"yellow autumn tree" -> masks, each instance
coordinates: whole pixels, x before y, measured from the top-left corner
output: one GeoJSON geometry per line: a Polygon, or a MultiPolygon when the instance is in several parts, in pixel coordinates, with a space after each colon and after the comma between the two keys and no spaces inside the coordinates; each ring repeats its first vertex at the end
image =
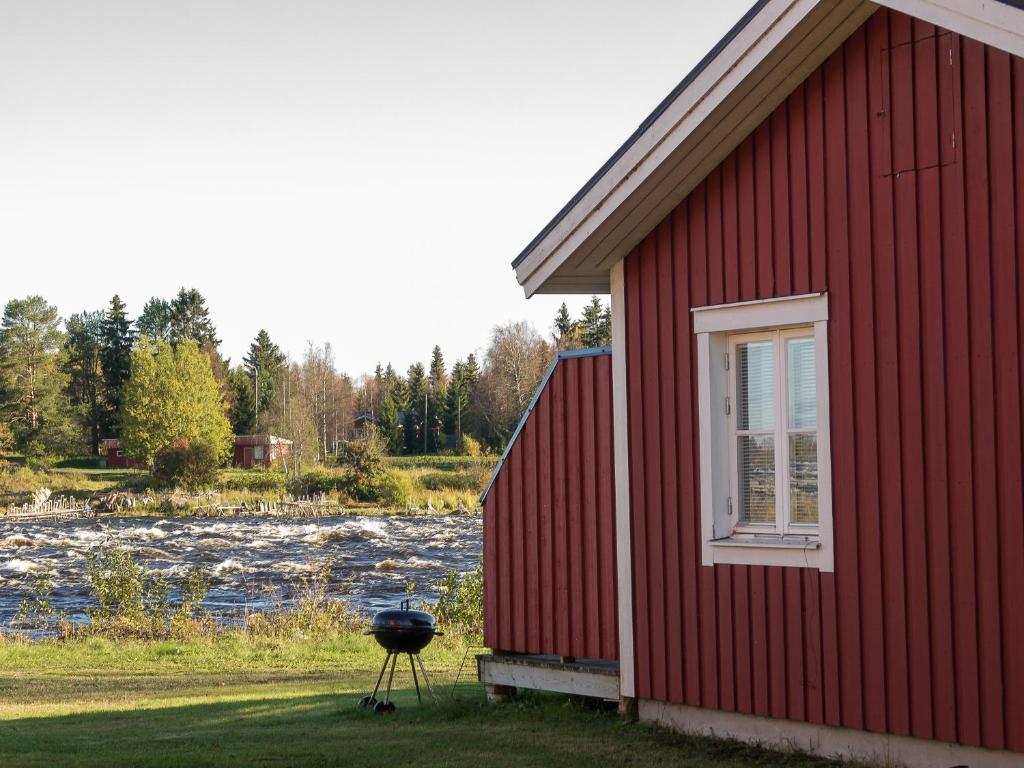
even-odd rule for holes
{"type": "Polygon", "coordinates": [[[152,342],[144,336],[132,354],[130,376],[123,391],[121,410],[122,444],[126,454],[148,466],[158,451],[177,445],[205,441],[213,447],[219,461],[226,460],[231,452],[232,432],[221,390],[213,374],[209,358],[192,341],[182,341],[173,347],[162,340],[152,342]]]}

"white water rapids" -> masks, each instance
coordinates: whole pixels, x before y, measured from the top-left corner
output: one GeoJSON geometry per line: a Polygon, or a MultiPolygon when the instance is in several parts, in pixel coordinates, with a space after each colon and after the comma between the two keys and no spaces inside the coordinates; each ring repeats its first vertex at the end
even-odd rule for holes
{"type": "Polygon", "coordinates": [[[302,580],[325,568],[329,575],[327,586],[329,596],[349,601],[354,608],[369,612],[396,605],[405,598],[434,600],[438,581],[452,569],[462,573],[473,570],[480,561],[482,521],[477,515],[440,516],[360,516],[323,518],[318,521],[272,517],[218,518],[130,518],[47,522],[0,523],[0,632],[12,629],[20,602],[30,593],[33,573],[48,567],[53,571],[52,604],[72,621],[86,621],[85,610],[90,604],[87,564],[88,551],[100,546],[128,547],[150,575],[162,574],[174,589],[193,567],[208,573],[212,587],[202,606],[228,623],[241,617],[248,610],[263,610],[289,604],[302,594],[302,580]]]}

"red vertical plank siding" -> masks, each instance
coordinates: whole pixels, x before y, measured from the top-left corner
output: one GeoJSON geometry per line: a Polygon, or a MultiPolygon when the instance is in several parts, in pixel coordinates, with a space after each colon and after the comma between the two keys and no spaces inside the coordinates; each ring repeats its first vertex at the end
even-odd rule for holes
{"type": "MultiPolygon", "coordinates": [[[[597,520],[597,493],[596,466],[594,461],[583,460],[580,467],[581,501],[580,506],[582,546],[579,562],[593,563],[600,562],[599,526],[597,520]]],[[[581,571],[581,608],[584,615],[583,636],[578,655],[582,657],[600,658],[600,586],[597,582],[598,569],[588,568],[581,571]]],[[[579,367],[579,410],[581,414],[591,414],[595,411],[594,392],[594,368],[591,360],[579,367]]],[[[580,420],[580,456],[595,456],[595,419],[584,415],[580,420]]]]}
{"type": "MultiPolygon", "coordinates": [[[[1018,555],[1024,548],[1024,517],[1012,512],[1024,506],[1024,490],[1019,469],[1022,464],[1021,423],[1022,415],[1020,366],[1022,312],[1024,301],[1024,190],[1024,131],[1016,130],[1012,139],[1014,146],[1014,163],[995,163],[993,199],[993,226],[1000,226],[1000,233],[993,241],[996,318],[997,406],[1000,414],[998,456],[1001,564],[1001,595],[1003,603],[1003,652],[1005,680],[1024,680],[1024,657],[1015,651],[1024,645],[1024,592],[1012,586],[1024,583],[1024,559],[1018,555]]],[[[998,64],[991,69],[994,82],[1005,83],[1005,77],[1010,79],[1009,115],[1001,114],[1001,105],[994,109],[994,125],[998,134],[1007,118],[1011,126],[1024,126],[1024,61],[1015,59],[1008,62],[1005,73],[998,64]]],[[[1024,722],[1024,686],[1005,687],[1005,719],[1007,724],[1024,722]]],[[[1007,748],[1024,752],[1024,728],[1011,729],[1006,730],[1007,748]]]]}
{"type": "Polygon", "coordinates": [[[625,274],[636,688],[640,697],[1024,752],[1024,491],[1021,474],[1024,445],[1021,356],[1024,315],[1024,75],[1023,61],[882,8],[801,85],[626,258],[625,274]],[[830,300],[829,348],[835,573],[758,566],[701,566],[696,349],[690,311],[693,307],[827,290],[830,300]]]}
{"type": "MultiPolygon", "coordinates": [[[[973,479],[972,409],[966,405],[971,403],[970,290],[966,236],[967,223],[967,185],[976,193],[974,174],[966,174],[964,162],[939,167],[942,225],[942,246],[944,277],[943,304],[945,327],[947,395],[946,406],[949,434],[949,462],[950,535],[952,547],[950,570],[953,592],[955,699],[957,707],[957,741],[974,746],[980,742],[980,720],[978,677],[977,606],[974,514],[972,489],[973,479]]],[[[978,166],[972,161],[971,170],[977,172],[978,166]]],[[[968,55],[965,65],[974,67],[968,55]]],[[[937,46],[929,40],[928,47],[937,46]]],[[[968,53],[965,48],[958,56],[968,53]]]]}
{"type": "MultiPolygon", "coordinates": [[[[565,427],[567,443],[566,457],[567,511],[567,562],[574,565],[582,562],[583,544],[583,528],[581,483],[582,465],[580,453],[582,447],[580,414],[578,408],[580,389],[580,366],[568,366],[563,369],[565,389],[566,416],[565,427]]],[[[584,657],[583,637],[585,629],[585,609],[584,576],[581,568],[569,566],[569,580],[570,655],[584,657]]]]}
{"type": "MultiPolygon", "coordinates": [[[[971,411],[973,494],[976,592],[977,598],[977,633],[979,637],[999,636],[998,539],[995,463],[995,428],[992,325],[991,226],[988,191],[989,187],[987,89],[971,87],[965,94],[964,135],[963,149],[967,183],[966,205],[968,282],[969,336],[972,407],[971,411]]],[[[996,747],[1003,747],[1002,722],[1001,655],[997,652],[986,652],[979,641],[979,742],[996,747]]],[[[972,41],[963,41],[964,78],[971,82],[987,83],[986,48],[972,41]]]]}
{"type": "MultiPolygon", "coordinates": [[[[524,511],[524,528],[523,535],[525,572],[526,576],[526,594],[532,596],[539,595],[539,571],[535,566],[539,557],[540,533],[538,523],[539,505],[536,478],[537,424],[535,420],[528,420],[522,434],[523,439],[520,443],[522,452],[521,457],[524,475],[522,507],[524,511]]],[[[526,600],[525,623],[526,640],[525,647],[532,653],[539,653],[541,625],[540,616],[541,601],[532,598],[526,600]]]]}
{"type": "MultiPolygon", "coordinates": [[[[537,565],[540,572],[540,591],[538,597],[542,607],[541,620],[541,648],[555,648],[556,626],[554,567],[554,518],[553,495],[552,409],[550,395],[539,398],[536,409],[538,460],[537,480],[539,485],[540,537],[540,559],[537,565]]],[[[485,575],[487,566],[485,562],[485,575]]]]}
{"type": "MultiPolygon", "coordinates": [[[[886,126],[876,118],[869,118],[873,275],[876,357],[876,382],[877,404],[874,415],[874,433],[878,446],[876,456],[879,514],[884,551],[880,552],[882,568],[882,611],[886,685],[884,689],[888,731],[900,735],[909,735],[908,687],[903,524],[901,513],[902,501],[900,412],[899,387],[890,384],[899,381],[899,369],[893,186],[887,175],[891,168],[886,126]]],[[[882,56],[867,56],[868,108],[890,102],[883,85],[882,56]]],[[[877,14],[866,24],[868,50],[883,50],[889,46],[887,16],[877,14]]]]}
{"type": "MultiPolygon", "coordinates": [[[[601,548],[600,561],[603,565],[616,563],[615,491],[614,484],[614,451],[612,421],[613,415],[610,409],[599,414],[602,422],[596,430],[597,445],[596,450],[599,490],[598,523],[601,529],[601,548]]],[[[601,598],[601,658],[611,659],[617,657],[618,639],[617,580],[613,588],[603,577],[598,582],[601,598]]],[[[603,409],[606,404],[612,403],[612,368],[610,355],[595,360],[598,407],[603,409]]]]}
{"type": "MultiPolygon", "coordinates": [[[[672,221],[670,217],[658,228],[656,245],[658,253],[658,315],[659,337],[658,354],[660,359],[671,361],[676,351],[672,293],[674,289],[672,253],[673,241],[672,221]]],[[[661,432],[662,442],[661,455],[664,461],[677,454],[676,441],[679,433],[668,426],[676,423],[677,398],[674,366],[661,366],[658,384],[660,402],[664,404],[662,414],[665,427],[661,432]]],[[[680,574],[681,560],[678,549],[679,531],[679,519],[676,515],[666,517],[662,548],[665,559],[665,601],[667,606],[680,604],[680,574]]],[[[680,653],[667,653],[667,701],[682,702],[682,658],[680,653]]],[[[677,508],[679,501],[678,474],[670,464],[662,468],[663,501],[665,505],[677,508]]],[[[667,648],[681,648],[682,623],[669,617],[666,624],[667,648]]]]}
{"type": "Polygon", "coordinates": [[[612,387],[610,354],[603,353],[559,360],[503,462],[484,502],[484,589],[485,643],[496,650],[612,660],[618,659],[617,588],[615,549],[612,387]]]}

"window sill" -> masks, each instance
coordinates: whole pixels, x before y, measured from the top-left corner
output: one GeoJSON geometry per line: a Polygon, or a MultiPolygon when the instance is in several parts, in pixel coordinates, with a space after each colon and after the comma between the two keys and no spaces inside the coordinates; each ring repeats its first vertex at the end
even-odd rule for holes
{"type": "Polygon", "coordinates": [[[796,550],[817,550],[821,548],[820,539],[794,535],[782,536],[770,534],[736,534],[732,536],[709,540],[709,544],[715,547],[740,548],[766,548],[796,550]]]}

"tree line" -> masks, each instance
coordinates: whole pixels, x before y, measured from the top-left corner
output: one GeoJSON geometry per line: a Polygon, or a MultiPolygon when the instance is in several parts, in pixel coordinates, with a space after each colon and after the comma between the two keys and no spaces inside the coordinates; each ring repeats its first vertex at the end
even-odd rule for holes
{"type": "Polygon", "coordinates": [[[147,462],[164,443],[203,437],[226,457],[231,434],[269,433],[290,439],[298,461],[323,462],[338,454],[345,442],[373,423],[392,454],[502,451],[556,351],[610,344],[610,309],[596,296],[574,320],[564,303],[553,321],[550,338],[541,335],[526,321],[493,327],[483,355],[471,354],[449,366],[439,345],[433,348],[428,364],[414,363],[401,375],[389,362],[356,379],[338,369],[331,344],[308,345],[299,359],[289,358],[265,329],[258,330],[241,362],[234,365],[219,352],[220,342],[205,299],[198,290],[182,288],[172,299],[150,298],[137,318],[129,318],[124,302],[115,294],[104,309],[81,311],[64,319],[41,295],[8,301],[0,321],[0,454],[14,450],[37,459],[98,454],[103,438],[122,438],[129,454],[147,462]]]}

